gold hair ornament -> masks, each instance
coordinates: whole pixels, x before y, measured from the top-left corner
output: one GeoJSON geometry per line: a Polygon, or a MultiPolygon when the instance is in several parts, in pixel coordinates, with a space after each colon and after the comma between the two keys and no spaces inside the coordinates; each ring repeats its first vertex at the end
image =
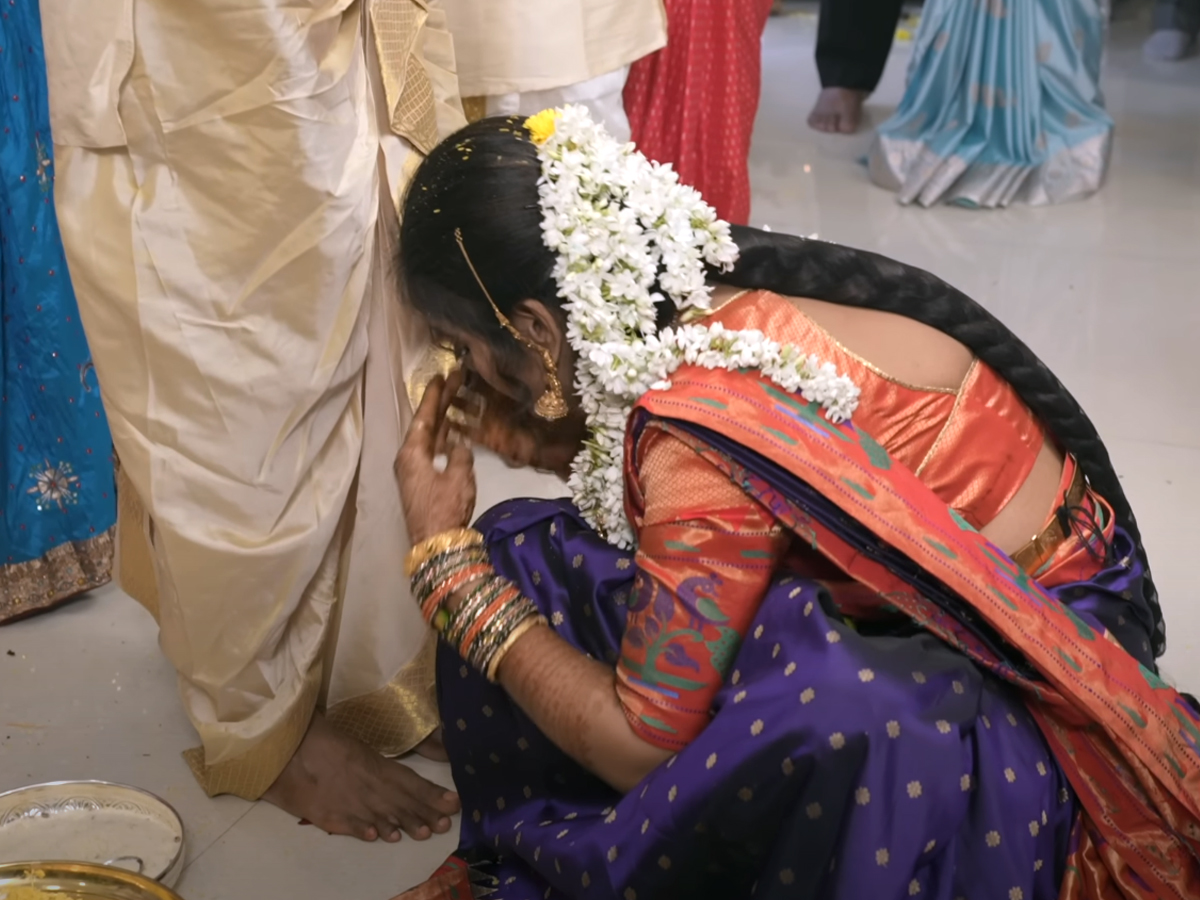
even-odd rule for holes
{"type": "Polygon", "coordinates": [[[536,354],[540,355],[548,383],[546,390],[534,405],[534,414],[547,421],[556,421],[566,417],[569,411],[564,395],[556,364],[549,350],[537,344],[519,331],[497,306],[473,264],[465,245],[461,230],[457,227],[454,233],[457,244],[476,282],[491,306],[500,324],[518,341],[536,354]]]}

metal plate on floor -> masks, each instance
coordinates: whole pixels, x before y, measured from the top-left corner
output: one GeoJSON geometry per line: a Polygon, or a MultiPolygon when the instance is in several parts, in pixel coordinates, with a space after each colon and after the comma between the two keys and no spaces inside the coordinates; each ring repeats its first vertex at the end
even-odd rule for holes
{"type": "Polygon", "coordinates": [[[161,884],[133,873],[111,867],[65,862],[0,864],[0,900],[183,900],[178,895],[161,884]]]}
{"type": "Polygon", "coordinates": [[[97,781],[74,781],[35,785],[0,794],[0,864],[27,863],[32,860],[70,860],[127,870],[171,887],[176,881],[183,866],[184,830],[180,817],[169,804],[150,793],[134,787],[97,781]]]}

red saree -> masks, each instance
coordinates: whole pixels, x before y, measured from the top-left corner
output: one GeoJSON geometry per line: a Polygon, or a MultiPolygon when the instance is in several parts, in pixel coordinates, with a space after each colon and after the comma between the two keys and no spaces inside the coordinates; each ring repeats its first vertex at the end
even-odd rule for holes
{"type": "Polygon", "coordinates": [[[761,85],[761,39],[773,0],[665,0],[668,22],[668,47],[633,64],[623,98],[635,143],[648,158],[673,165],[684,183],[695,186],[724,220],[745,225],[750,215],[750,190],[748,158],[761,85]]]}

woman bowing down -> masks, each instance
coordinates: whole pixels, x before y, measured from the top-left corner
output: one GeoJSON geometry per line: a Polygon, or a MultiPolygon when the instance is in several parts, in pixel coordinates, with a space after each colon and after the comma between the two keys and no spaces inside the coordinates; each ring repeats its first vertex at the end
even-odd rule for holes
{"type": "Polygon", "coordinates": [[[1059,383],[1018,340],[967,298],[925,273],[864,252],[729,227],[672,173],[611,139],[579,109],[570,107],[529,119],[484,119],[447,141],[420,166],[403,211],[402,266],[409,294],[462,362],[449,384],[429,390],[396,468],[415,547],[408,564],[424,615],[441,634],[440,707],[464,812],[460,850],[420,896],[461,896],[471,879],[505,900],[546,897],[1111,898],[1190,897],[1200,892],[1200,719],[1154,672],[1163,641],[1162,621],[1133,518],[1093,427],[1059,383]],[[466,529],[474,498],[471,453],[450,422],[513,461],[562,473],[571,500],[506,502],[466,529]]]}

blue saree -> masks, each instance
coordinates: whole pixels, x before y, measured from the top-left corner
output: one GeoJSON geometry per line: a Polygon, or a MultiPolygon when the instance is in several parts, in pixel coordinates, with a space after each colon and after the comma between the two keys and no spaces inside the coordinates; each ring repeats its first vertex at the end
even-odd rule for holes
{"type": "Polygon", "coordinates": [[[925,4],[910,66],[908,85],[898,110],[879,130],[868,159],[871,179],[898,194],[901,203],[928,206],[945,202],[974,207],[1004,207],[1015,201],[1039,205],[1079,199],[1100,189],[1108,163],[1113,124],[1104,107],[1099,84],[1108,5],[1095,0],[930,0],[925,4]]]}
{"type": "Polygon", "coordinates": [[[116,508],[111,442],[58,231],[53,196],[53,163],[39,9],[36,0],[8,2],[0,19],[0,97],[4,138],[0,148],[0,347],[3,383],[0,391],[0,482],[6,488],[0,525],[0,623],[41,611],[108,581],[111,566],[116,508]]]}

